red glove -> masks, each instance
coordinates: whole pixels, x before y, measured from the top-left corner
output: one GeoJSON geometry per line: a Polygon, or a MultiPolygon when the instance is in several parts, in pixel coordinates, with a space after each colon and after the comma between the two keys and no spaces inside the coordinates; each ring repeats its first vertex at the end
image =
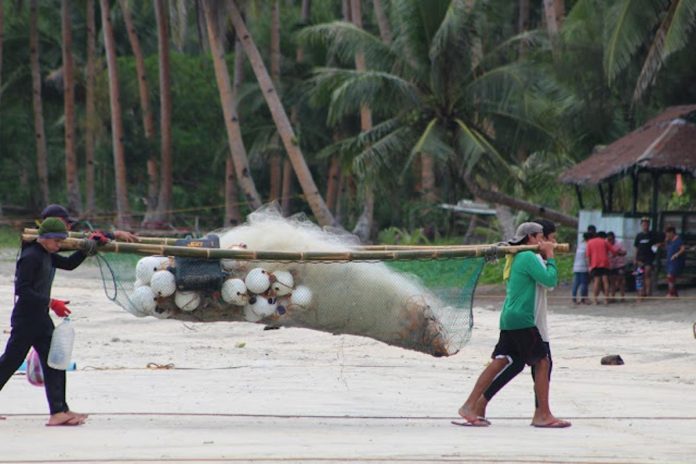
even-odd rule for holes
{"type": "Polygon", "coordinates": [[[71,313],[70,309],[65,305],[69,303],[69,300],[50,299],[49,307],[60,317],[68,317],[71,313]]]}
{"type": "Polygon", "coordinates": [[[102,232],[98,231],[90,234],[88,237],[89,240],[93,240],[97,242],[97,244],[102,245],[108,243],[109,241],[108,237],[105,236],[102,232]]]}

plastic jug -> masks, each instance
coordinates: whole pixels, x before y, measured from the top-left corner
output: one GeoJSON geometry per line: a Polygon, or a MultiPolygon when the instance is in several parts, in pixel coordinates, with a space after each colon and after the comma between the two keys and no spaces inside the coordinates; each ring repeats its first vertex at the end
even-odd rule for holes
{"type": "Polygon", "coordinates": [[[69,317],[66,317],[60,325],[54,329],[48,356],[48,364],[51,368],[61,370],[67,370],[70,365],[71,356],[74,342],[74,329],[69,317]]]}

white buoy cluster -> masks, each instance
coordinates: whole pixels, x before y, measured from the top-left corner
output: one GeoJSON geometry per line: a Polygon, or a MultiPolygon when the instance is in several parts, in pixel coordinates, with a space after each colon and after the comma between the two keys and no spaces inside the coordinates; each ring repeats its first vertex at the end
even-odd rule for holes
{"type": "MultiPolygon", "coordinates": [[[[276,270],[271,272],[259,266],[250,270],[243,276],[229,276],[223,283],[219,293],[224,302],[239,309],[245,320],[256,323],[266,318],[284,316],[289,310],[310,308],[313,298],[312,291],[304,285],[295,285],[295,279],[292,273],[286,270],[276,270]]],[[[157,303],[173,296],[174,305],[183,312],[191,312],[200,308],[206,295],[203,291],[177,290],[176,279],[169,258],[158,256],[150,256],[141,259],[136,266],[136,278],[133,291],[130,296],[131,309],[134,314],[141,317],[150,316],[165,318],[169,316],[169,312],[160,309],[157,303]]],[[[240,267],[236,273],[243,272],[240,267]]]]}

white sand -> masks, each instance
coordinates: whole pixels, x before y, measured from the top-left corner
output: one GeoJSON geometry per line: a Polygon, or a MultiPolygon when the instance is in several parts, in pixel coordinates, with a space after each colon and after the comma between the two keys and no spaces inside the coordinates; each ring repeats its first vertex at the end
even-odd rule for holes
{"type": "MultiPolygon", "coordinates": [[[[72,273],[58,272],[53,297],[71,299],[77,336],[74,355],[79,370],[68,373],[68,399],[72,409],[92,414],[84,427],[46,428],[47,409],[43,389],[31,386],[22,375],[14,376],[0,393],[0,413],[8,417],[0,423],[0,462],[439,462],[696,463],[696,342],[691,327],[696,318],[696,292],[688,300],[578,308],[553,300],[550,321],[554,362],[551,397],[554,414],[574,421],[570,430],[540,430],[529,426],[533,405],[532,381],[527,369],[494,399],[487,412],[493,426],[475,429],[449,425],[496,343],[499,298],[478,292],[472,341],[459,354],[442,360],[363,338],[328,334],[300,329],[262,330],[264,326],[247,323],[193,324],[148,318],[139,320],[106,299],[98,279],[88,278],[95,268],[86,265],[72,273]],[[627,363],[623,366],[600,366],[601,356],[619,353],[627,363]],[[169,370],[146,369],[148,363],[175,365],[169,370]]],[[[5,255],[0,265],[0,344],[8,340],[14,263],[5,255]]],[[[568,289],[558,289],[557,295],[567,297],[568,289]]]]}

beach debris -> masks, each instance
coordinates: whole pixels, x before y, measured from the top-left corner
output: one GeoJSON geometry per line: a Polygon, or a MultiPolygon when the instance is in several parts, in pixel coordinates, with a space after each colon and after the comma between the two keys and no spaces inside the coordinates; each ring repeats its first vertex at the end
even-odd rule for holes
{"type": "Polygon", "coordinates": [[[620,355],[608,355],[601,358],[601,365],[624,365],[624,362],[620,355]]]}

